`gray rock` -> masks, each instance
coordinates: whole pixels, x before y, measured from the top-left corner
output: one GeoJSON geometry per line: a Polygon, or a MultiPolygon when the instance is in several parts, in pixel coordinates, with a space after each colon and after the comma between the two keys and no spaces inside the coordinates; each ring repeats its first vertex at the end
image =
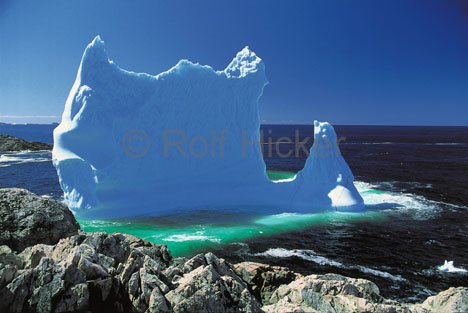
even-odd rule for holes
{"type": "Polygon", "coordinates": [[[170,312],[167,301],[163,294],[159,288],[154,288],[151,293],[149,301],[148,308],[147,312],[150,313],[163,313],[170,312]]]}
{"type": "Polygon", "coordinates": [[[387,313],[411,313],[410,309],[407,305],[387,300],[380,296],[378,287],[373,283],[367,280],[351,278],[335,274],[326,274],[324,275],[311,275],[297,279],[287,285],[280,286],[272,295],[269,301],[271,304],[264,306],[263,310],[267,312],[313,312],[336,313],[366,312],[387,313]]]}
{"type": "Polygon", "coordinates": [[[52,145],[44,143],[38,142],[30,142],[22,139],[7,135],[0,134],[0,151],[4,152],[9,151],[21,151],[28,150],[32,151],[47,150],[52,150],[52,145]]]}
{"type": "Polygon", "coordinates": [[[249,292],[247,285],[232,269],[229,264],[222,259],[218,259],[215,255],[209,253],[204,255],[198,255],[179,266],[183,269],[184,274],[178,281],[174,289],[170,291],[165,295],[171,306],[172,312],[261,312],[261,305],[257,299],[249,292]]]}
{"type": "Polygon", "coordinates": [[[247,282],[252,292],[264,305],[268,304],[272,294],[280,285],[287,284],[303,276],[284,267],[274,266],[252,262],[241,262],[233,266],[237,274],[242,277],[243,280],[247,282]]]}
{"type": "Polygon", "coordinates": [[[0,286],[4,286],[11,282],[11,281],[19,275],[18,271],[18,267],[13,265],[8,264],[0,263],[0,286]]]}
{"type": "Polygon", "coordinates": [[[6,246],[0,246],[0,260],[13,260],[8,263],[0,263],[0,312],[61,312],[108,309],[119,311],[145,311],[152,302],[153,308],[159,303],[167,307],[155,292],[151,301],[151,295],[156,287],[168,291],[168,287],[157,276],[160,271],[167,268],[171,260],[166,247],[135,239],[136,237],[118,234],[93,233],[89,234],[82,233],[62,239],[55,245],[40,244],[27,248],[17,255],[6,246]],[[141,272],[144,278],[141,284],[138,277],[136,290],[132,290],[132,283],[128,281],[133,274],[140,275],[141,272]],[[141,299],[140,303],[131,301],[135,299],[141,299]],[[121,267],[121,273],[116,269],[121,267]]]}
{"type": "Polygon", "coordinates": [[[19,255],[18,257],[20,257],[25,262],[24,264],[24,268],[28,269],[35,268],[39,263],[42,258],[47,257],[51,257],[53,249],[53,245],[38,244],[37,245],[25,248],[19,255]]]}
{"type": "Polygon", "coordinates": [[[464,313],[468,312],[468,288],[464,287],[453,288],[453,287],[447,290],[440,293],[434,296],[429,297],[421,304],[414,305],[412,308],[412,313],[464,313]]]}
{"type": "Polygon", "coordinates": [[[86,310],[89,306],[89,300],[90,296],[87,283],[81,283],[72,287],[64,293],[60,299],[55,307],[54,312],[81,312],[86,310]]]}
{"type": "Polygon", "coordinates": [[[22,267],[24,262],[22,258],[14,253],[9,247],[5,245],[1,245],[0,248],[0,264],[9,265],[11,265],[17,267],[22,267]]]}
{"type": "Polygon", "coordinates": [[[79,225],[76,221],[73,215],[64,205],[57,201],[40,197],[24,189],[9,188],[5,189],[0,189],[0,245],[8,245],[12,250],[20,251],[27,247],[40,243],[45,244],[55,244],[62,238],[76,234],[79,229],[79,225]]]}

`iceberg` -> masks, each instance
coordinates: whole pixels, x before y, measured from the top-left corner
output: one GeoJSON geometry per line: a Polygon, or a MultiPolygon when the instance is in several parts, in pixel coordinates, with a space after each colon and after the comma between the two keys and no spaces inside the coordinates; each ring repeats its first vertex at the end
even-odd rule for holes
{"type": "Polygon", "coordinates": [[[331,124],[314,121],[314,142],[305,166],[291,181],[272,182],[266,174],[266,167],[262,156],[258,102],[267,83],[264,62],[247,47],[240,51],[223,71],[215,71],[212,67],[181,60],[172,68],[155,76],[123,70],[108,58],[103,41],[97,36],[87,47],[83,55],[74,84],[67,99],[61,121],[54,131],[53,164],[56,168],[67,205],[79,216],[94,218],[108,218],[167,214],[177,211],[200,209],[229,210],[249,210],[279,212],[359,211],[364,209],[364,203],[353,183],[353,174],[340,153],[335,132],[331,124]]]}
{"type": "Polygon", "coordinates": [[[440,266],[437,267],[439,271],[451,273],[466,273],[467,271],[466,269],[460,268],[454,266],[454,261],[449,261],[445,260],[444,264],[440,266]]]}

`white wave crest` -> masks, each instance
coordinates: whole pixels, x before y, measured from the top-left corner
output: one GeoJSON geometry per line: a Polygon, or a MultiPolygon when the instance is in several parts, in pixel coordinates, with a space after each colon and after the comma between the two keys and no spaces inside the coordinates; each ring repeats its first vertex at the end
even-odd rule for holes
{"type": "Polygon", "coordinates": [[[318,255],[312,250],[300,250],[292,249],[294,250],[289,250],[282,248],[271,248],[264,252],[255,254],[255,256],[265,256],[281,258],[297,257],[316,263],[320,265],[328,265],[338,267],[343,267],[343,264],[329,259],[325,257],[318,255]]]}
{"type": "Polygon", "coordinates": [[[440,211],[442,209],[442,205],[447,205],[446,203],[430,200],[422,196],[410,193],[394,191],[386,191],[380,190],[378,185],[356,181],[355,185],[364,200],[365,205],[369,208],[373,208],[385,210],[394,210],[413,211],[416,213],[416,217],[423,218],[428,217],[425,215],[440,211]]]}
{"type": "Polygon", "coordinates": [[[51,151],[33,151],[35,152],[27,151],[21,151],[14,153],[6,153],[0,155],[0,167],[6,167],[10,166],[24,163],[41,162],[46,162],[51,161],[51,151]]]}
{"type": "Polygon", "coordinates": [[[366,267],[362,266],[352,266],[350,267],[355,268],[359,270],[364,273],[367,273],[372,275],[390,279],[396,281],[404,281],[406,280],[399,275],[394,275],[387,272],[381,271],[366,267]]]}
{"type": "Polygon", "coordinates": [[[313,250],[309,250],[295,249],[290,250],[282,248],[271,248],[261,253],[252,254],[255,256],[259,256],[281,258],[298,257],[307,261],[310,261],[320,265],[327,265],[339,268],[348,269],[353,269],[358,270],[364,273],[373,275],[388,279],[395,281],[405,281],[405,279],[398,275],[394,275],[387,272],[382,271],[358,265],[346,265],[342,263],[329,259],[323,256],[317,255],[313,250]]]}
{"type": "Polygon", "coordinates": [[[212,236],[208,236],[198,233],[194,233],[196,234],[175,234],[162,239],[163,241],[174,242],[198,241],[208,241],[216,243],[220,243],[221,241],[220,239],[212,236]]]}

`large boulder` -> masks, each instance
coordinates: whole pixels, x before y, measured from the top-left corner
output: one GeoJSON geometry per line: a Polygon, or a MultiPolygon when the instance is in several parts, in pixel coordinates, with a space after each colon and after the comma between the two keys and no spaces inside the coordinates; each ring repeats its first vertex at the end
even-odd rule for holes
{"type": "Polygon", "coordinates": [[[10,188],[5,189],[0,189],[0,245],[7,245],[14,250],[20,251],[27,247],[40,243],[47,244],[55,244],[62,238],[76,234],[80,228],[71,211],[63,204],[57,201],[38,196],[24,189],[10,188]]]}

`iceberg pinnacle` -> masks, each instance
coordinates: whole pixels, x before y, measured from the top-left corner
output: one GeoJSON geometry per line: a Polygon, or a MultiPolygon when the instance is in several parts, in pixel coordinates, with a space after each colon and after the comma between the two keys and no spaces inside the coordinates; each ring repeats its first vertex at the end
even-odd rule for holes
{"type": "Polygon", "coordinates": [[[61,122],[54,132],[53,159],[67,205],[79,215],[104,218],[144,215],[159,215],[177,210],[206,209],[237,209],[300,212],[312,212],[328,210],[355,211],[364,209],[363,201],[353,183],[353,175],[340,153],[335,132],[331,124],[314,122],[314,142],[305,166],[292,181],[274,183],[267,178],[265,164],[262,156],[258,101],[267,82],[263,61],[247,47],[241,50],[223,71],[216,71],[209,67],[183,59],[174,67],[156,76],[125,71],[109,60],[102,40],[97,36],[86,48],[73,86],[66,102],[61,122]]]}
{"type": "Polygon", "coordinates": [[[225,71],[228,77],[234,77],[241,78],[246,76],[250,73],[254,73],[258,71],[264,75],[264,65],[261,59],[253,52],[246,47],[239,52],[238,52],[236,56],[226,68],[225,71]]]}
{"type": "Polygon", "coordinates": [[[86,82],[88,80],[92,80],[95,73],[93,69],[100,68],[109,62],[105,48],[104,43],[101,39],[100,36],[96,36],[92,42],[88,45],[83,55],[78,75],[82,82],[86,82]],[[88,77],[89,74],[92,77],[88,77]]]}

